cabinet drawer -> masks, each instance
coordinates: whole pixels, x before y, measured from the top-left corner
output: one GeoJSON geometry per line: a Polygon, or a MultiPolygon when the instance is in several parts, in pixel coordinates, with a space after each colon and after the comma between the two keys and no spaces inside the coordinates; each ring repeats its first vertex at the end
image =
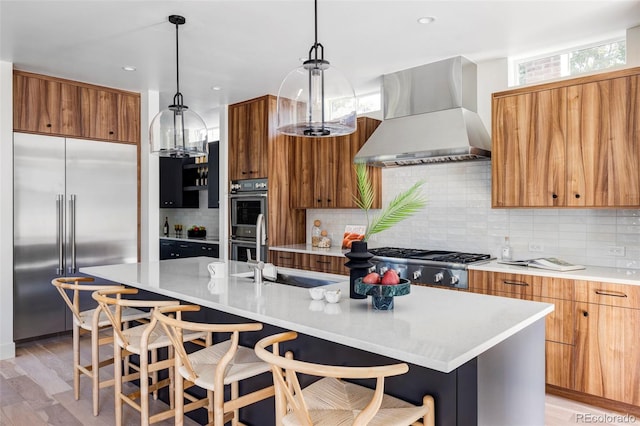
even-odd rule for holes
{"type": "Polygon", "coordinates": [[[297,261],[298,257],[296,253],[290,252],[271,251],[271,262],[280,267],[296,268],[300,262],[297,261]]]}
{"type": "Polygon", "coordinates": [[[576,301],[614,306],[637,309],[640,309],[640,286],[620,284],[607,283],[592,281],[586,281],[576,280],[576,301]]]}
{"type": "Polygon", "coordinates": [[[533,276],[519,274],[499,273],[482,272],[473,270],[470,279],[470,291],[492,294],[497,292],[510,294],[508,296],[526,299],[530,299],[533,295],[533,276]]]}

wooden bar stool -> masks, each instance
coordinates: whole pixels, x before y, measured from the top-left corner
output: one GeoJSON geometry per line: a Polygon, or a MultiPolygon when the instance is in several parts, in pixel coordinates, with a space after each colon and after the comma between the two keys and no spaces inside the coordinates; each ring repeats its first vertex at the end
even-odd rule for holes
{"type": "Polygon", "coordinates": [[[385,377],[400,375],[408,372],[408,365],[404,363],[382,366],[360,367],[333,366],[294,360],[291,352],[287,352],[284,357],[279,354],[279,344],[297,338],[297,332],[286,332],[260,339],[254,348],[257,356],[271,365],[276,391],[275,397],[276,407],[276,425],[363,425],[378,426],[435,425],[434,398],[429,395],[423,396],[423,406],[417,406],[383,393],[385,377]],[[323,378],[302,389],[298,380],[298,373],[306,374],[323,378]],[[376,379],[375,389],[371,389],[340,379],[376,379]],[[266,350],[271,345],[273,352],[266,350]]]}
{"type": "MultiPolygon", "coordinates": [[[[152,317],[151,321],[147,324],[129,328],[123,328],[123,313],[130,308],[147,308],[152,310],[161,307],[175,306],[180,305],[178,301],[141,300],[127,299],[121,296],[137,294],[139,290],[119,288],[99,290],[91,295],[107,313],[113,329],[114,341],[115,411],[116,425],[123,425],[123,402],[140,412],[140,423],[145,426],[174,416],[173,387],[173,347],[171,341],[157,321],[152,317]],[[157,400],[158,390],[169,385],[170,409],[151,415],[149,413],[149,397],[153,394],[153,398],[157,400]],[[123,373],[122,363],[123,358],[132,354],[139,355],[139,366],[130,366],[136,371],[132,373],[126,367],[123,373]],[[139,379],[140,389],[129,394],[123,393],[123,383],[139,379]],[[162,348],[168,348],[168,358],[159,361],[157,351],[162,348]],[[158,372],[165,369],[169,370],[169,378],[158,381],[158,372]]],[[[190,332],[180,336],[183,341],[194,341],[205,337],[207,333],[199,332],[190,332]]],[[[205,345],[201,339],[200,344],[205,345]]]]}
{"type": "Polygon", "coordinates": [[[165,328],[166,333],[170,336],[176,352],[175,365],[176,374],[175,399],[175,425],[183,425],[183,399],[192,397],[183,390],[195,385],[207,391],[206,405],[208,409],[208,419],[210,425],[222,426],[231,420],[232,426],[243,425],[239,421],[239,409],[274,395],[274,387],[270,386],[239,396],[238,382],[270,371],[270,366],[256,357],[255,353],[252,349],[239,345],[239,337],[241,332],[257,331],[262,329],[262,323],[216,324],[209,324],[185,321],[181,319],[181,313],[187,311],[199,311],[201,307],[193,305],[182,305],[177,307],[161,308],[154,311],[153,318],[158,320],[165,328]],[[182,342],[181,336],[188,331],[200,331],[208,333],[207,346],[203,349],[188,354],[182,342]],[[213,333],[230,333],[230,339],[213,344],[213,333]],[[229,401],[224,401],[224,389],[225,385],[230,385],[231,397],[229,401]],[[169,314],[175,314],[175,318],[170,318],[169,314]]]}
{"type": "MultiPolygon", "coordinates": [[[[83,374],[90,378],[92,382],[93,414],[97,416],[99,412],[99,389],[114,385],[114,379],[100,380],[100,368],[104,367],[113,363],[113,358],[100,361],[99,354],[99,347],[113,342],[113,335],[100,336],[101,332],[109,331],[111,324],[107,316],[100,307],[90,310],[80,311],[80,291],[94,291],[104,289],[124,288],[123,286],[111,285],[80,284],[94,282],[93,278],[87,277],[60,277],[52,280],[52,283],[57,289],[73,315],[72,337],[73,341],[73,362],[74,392],[75,400],[79,399],[80,376],[83,374]],[[80,336],[82,332],[91,332],[91,365],[83,366],[80,362],[80,336]],[[72,298],[67,294],[66,290],[72,291],[72,298]]],[[[126,324],[132,321],[149,318],[150,313],[131,308],[122,312],[122,320],[126,324]]]]}

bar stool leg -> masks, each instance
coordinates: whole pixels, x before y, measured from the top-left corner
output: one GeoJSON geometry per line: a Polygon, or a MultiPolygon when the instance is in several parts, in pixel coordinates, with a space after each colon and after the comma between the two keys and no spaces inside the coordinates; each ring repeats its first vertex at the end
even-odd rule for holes
{"type": "Polygon", "coordinates": [[[92,368],[91,375],[92,382],[93,404],[93,412],[94,416],[97,416],[99,412],[99,342],[99,330],[96,326],[91,331],[91,344],[92,352],[91,357],[92,359],[91,364],[92,368]]]}
{"type": "MultiPolygon", "coordinates": [[[[141,426],[149,426],[149,384],[148,353],[141,353],[140,358],[140,406],[141,426]]],[[[151,354],[152,360],[155,349],[151,354]]]]}
{"type": "Polygon", "coordinates": [[[74,322],[72,330],[73,348],[73,359],[74,367],[73,371],[74,379],[74,395],[76,400],[79,400],[80,373],[79,367],[80,363],[80,329],[78,325],[74,322]]]}
{"type": "MultiPolygon", "coordinates": [[[[239,387],[238,382],[234,382],[230,384],[231,390],[231,399],[234,400],[238,399],[239,395],[239,387]]],[[[234,416],[232,420],[232,426],[238,426],[239,424],[239,409],[237,409],[233,411],[234,416]]]]}
{"type": "MultiPolygon", "coordinates": [[[[153,364],[157,363],[158,360],[157,349],[153,349],[152,351],[151,349],[151,363],[153,364]]],[[[158,381],[158,374],[157,370],[154,370],[151,374],[151,382],[154,386],[158,381]]],[[[153,399],[156,400],[158,399],[158,391],[157,389],[153,391],[153,399]]]]}
{"type": "MultiPolygon", "coordinates": [[[[175,392],[176,396],[175,407],[175,426],[184,426],[184,380],[181,374],[177,373],[179,374],[175,374],[175,392]]],[[[179,358],[175,358],[175,367],[176,373],[179,366],[179,358]]],[[[208,421],[211,422],[211,419],[208,421]]]]}
{"type": "Polygon", "coordinates": [[[121,398],[122,390],[122,378],[123,374],[122,363],[122,350],[114,340],[114,382],[115,404],[115,412],[116,426],[122,426],[123,421],[123,402],[121,398]]]}
{"type": "MultiPolygon", "coordinates": [[[[175,381],[174,367],[168,368],[169,382],[169,396],[170,408],[175,409],[175,390],[174,379],[175,381]]],[[[173,346],[168,346],[168,355],[169,359],[174,359],[175,353],[174,355],[174,350],[173,346]]]]}

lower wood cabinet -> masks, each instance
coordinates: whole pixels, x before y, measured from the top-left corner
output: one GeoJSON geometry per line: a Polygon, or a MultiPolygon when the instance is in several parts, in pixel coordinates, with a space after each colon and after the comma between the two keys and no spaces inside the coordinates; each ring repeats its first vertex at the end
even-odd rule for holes
{"type": "Polygon", "coordinates": [[[346,257],[333,256],[294,252],[270,251],[270,262],[277,266],[325,273],[329,273],[343,275],[349,275],[349,269],[344,265],[347,261],[346,257]]]}
{"type": "Polygon", "coordinates": [[[605,398],[589,402],[611,407],[620,411],[630,410],[635,413],[640,412],[640,286],[505,273],[478,271],[470,271],[469,288],[472,292],[551,303],[555,304],[555,310],[546,317],[546,384],[574,392],[575,399],[581,399],[583,395],[605,398]],[[622,407],[619,403],[631,405],[622,407]]]}

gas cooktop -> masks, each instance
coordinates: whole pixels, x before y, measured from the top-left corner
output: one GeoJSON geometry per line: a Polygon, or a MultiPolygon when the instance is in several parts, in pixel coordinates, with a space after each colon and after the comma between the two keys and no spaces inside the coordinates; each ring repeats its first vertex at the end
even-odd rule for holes
{"type": "Polygon", "coordinates": [[[465,264],[491,259],[490,254],[481,254],[434,250],[387,247],[372,248],[367,251],[377,257],[406,259],[425,260],[436,262],[443,262],[465,264]]]}

